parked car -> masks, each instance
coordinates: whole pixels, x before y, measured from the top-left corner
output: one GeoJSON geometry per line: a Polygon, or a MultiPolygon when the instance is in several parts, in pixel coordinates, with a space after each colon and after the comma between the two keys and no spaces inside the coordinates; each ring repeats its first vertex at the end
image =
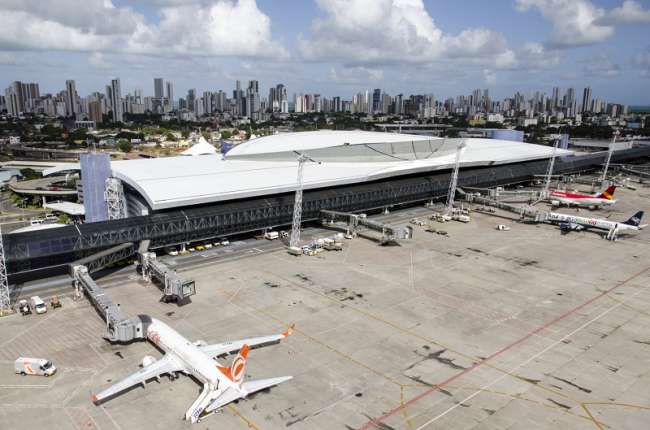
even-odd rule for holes
{"type": "Polygon", "coordinates": [[[275,231],[267,231],[264,236],[267,240],[271,240],[278,239],[279,237],[279,233],[275,231]]]}

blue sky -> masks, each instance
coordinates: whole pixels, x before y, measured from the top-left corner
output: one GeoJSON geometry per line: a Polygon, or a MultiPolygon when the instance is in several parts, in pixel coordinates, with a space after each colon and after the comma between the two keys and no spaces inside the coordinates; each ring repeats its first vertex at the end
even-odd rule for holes
{"type": "Polygon", "coordinates": [[[468,93],[475,88],[489,88],[493,97],[506,97],[517,91],[528,93],[538,90],[550,93],[553,86],[581,88],[590,84],[596,97],[628,104],[650,104],[650,0],[480,0],[185,0],[0,0],[0,85],[7,86],[12,80],[39,81],[42,93],[63,90],[65,79],[75,79],[81,95],[102,90],[112,77],[120,77],[124,94],[140,88],[146,95],[153,92],[153,77],[162,77],[175,83],[175,96],[184,96],[188,88],[232,91],[235,79],[258,79],[265,93],[270,85],[283,82],[291,93],[316,92],[329,96],[340,95],[346,98],[365,89],[382,88],[390,94],[433,93],[439,99],[468,93]]]}

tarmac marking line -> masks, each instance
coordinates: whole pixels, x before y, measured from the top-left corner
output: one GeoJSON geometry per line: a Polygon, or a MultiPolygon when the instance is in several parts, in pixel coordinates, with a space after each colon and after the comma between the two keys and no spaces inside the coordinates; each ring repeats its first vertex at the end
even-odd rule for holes
{"type": "Polygon", "coordinates": [[[79,427],[75,421],[74,417],[70,414],[69,409],[79,409],[77,408],[70,408],[64,407],[63,409],[65,413],[68,417],[69,418],[72,425],[75,429],[79,429],[79,427]]]}
{"type": "MultiPolygon", "coordinates": [[[[379,423],[399,412],[402,409],[424,398],[443,387],[480,367],[496,357],[520,345],[536,334],[574,314],[594,302],[621,287],[650,270],[650,265],[613,286],[579,305],[572,308],[560,315],[535,329],[524,336],[475,363],[462,371],[407,401],[402,405],[397,406],[379,417],[372,419],[359,428],[361,430],[367,430],[373,427],[380,428],[379,423]]],[[[515,367],[484,387],[487,388],[497,382],[508,376],[521,367],[549,350],[566,339],[589,325],[623,304],[619,303],[611,307],[594,318],[563,337],[515,367]]],[[[481,393],[480,389],[461,402],[448,409],[430,420],[415,430],[420,430],[453,410],[463,403],[481,393]]],[[[635,295],[643,291],[639,290],[635,295]]]]}
{"type": "MultiPolygon", "coordinates": [[[[562,407],[545,402],[524,397],[516,393],[509,393],[495,390],[485,389],[483,392],[505,397],[509,397],[513,400],[520,400],[550,409],[557,410],[563,413],[592,422],[595,420],[587,415],[581,415],[570,411],[562,407]]],[[[480,387],[470,386],[461,386],[447,385],[445,389],[452,390],[480,390],[480,387]]],[[[418,385],[413,384],[411,385],[405,385],[406,388],[420,388],[427,387],[429,386],[420,384],[418,385]]],[[[440,402],[436,402],[437,405],[440,402]]]]}
{"type": "Polygon", "coordinates": [[[228,404],[227,407],[232,413],[243,421],[248,425],[248,428],[252,428],[255,430],[261,430],[259,426],[258,426],[252,421],[241,413],[232,404],[228,404]]]}
{"type": "MultiPolygon", "coordinates": [[[[563,341],[567,339],[617,308],[621,306],[621,304],[616,304],[598,315],[596,317],[585,323],[555,342],[522,362],[510,370],[512,372],[529,363],[545,353],[563,341]]],[[[417,430],[421,430],[448,413],[452,411],[462,404],[480,394],[487,388],[507,377],[509,374],[504,374],[487,384],[485,385],[469,396],[468,396],[459,403],[449,408],[431,419],[416,429],[417,430]]],[[[594,419],[594,422],[601,430],[602,428],[594,419]]],[[[437,385],[440,386],[445,385],[443,384],[445,383],[437,385]]],[[[457,378],[455,376],[451,378],[457,378]]]]}

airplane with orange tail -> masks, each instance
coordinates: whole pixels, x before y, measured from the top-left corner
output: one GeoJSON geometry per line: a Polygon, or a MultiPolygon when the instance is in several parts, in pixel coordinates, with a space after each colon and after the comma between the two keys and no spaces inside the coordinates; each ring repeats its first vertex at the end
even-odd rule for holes
{"type": "Polygon", "coordinates": [[[563,205],[568,206],[595,208],[608,205],[612,205],[616,203],[616,201],[613,196],[616,189],[616,185],[610,185],[607,189],[600,193],[592,194],[575,193],[559,190],[552,190],[547,199],[554,206],[559,206],[563,205]]]}
{"type": "Polygon", "coordinates": [[[258,348],[279,342],[290,335],[293,330],[293,325],[284,333],[209,345],[202,341],[191,342],[163,322],[145,315],[140,315],[148,339],[166,354],[158,360],[151,356],[144,356],[141,369],[121,381],[92,396],[91,399],[96,405],[119,394],[130,387],[141,384],[143,388],[148,380],[155,379],[159,380],[160,375],[168,374],[171,380],[180,373],[191,375],[203,384],[203,391],[188,409],[184,417],[193,424],[224,406],[236,400],[245,398],[251,394],[290,380],[293,376],[287,376],[248,381],[244,381],[247,357],[251,348],[258,348]],[[217,360],[218,356],[239,351],[230,367],[223,367],[217,360]]]}

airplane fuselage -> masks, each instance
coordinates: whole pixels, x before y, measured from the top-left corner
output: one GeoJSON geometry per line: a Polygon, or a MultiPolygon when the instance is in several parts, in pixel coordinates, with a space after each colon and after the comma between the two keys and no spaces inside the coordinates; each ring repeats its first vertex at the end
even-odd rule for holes
{"type": "Polygon", "coordinates": [[[199,421],[204,411],[212,401],[228,388],[232,388],[239,391],[239,387],[227,378],[223,374],[218,368],[218,363],[205,353],[196,345],[188,340],[166,324],[152,317],[152,321],[147,330],[147,338],[153,343],[172,356],[176,360],[181,362],[186,372],[192,375],[205,385],[199,396],[188,409],[184,418],[194,423],[199,421]]]}
{"type": "Polygon", "coordinates": [[[205,384],[211,384],[215,389],[219,385],[220,379],[220,373],[216,366],[217,364],[213,359],[204,353],[194,344],[185,338],[166,324],[159,320],[152,318],[152,323],[147,330],[147,338],[153,343],[164,351],[180,361],[186,369],[187,373],[191,374],[205,384]]]}
{"type": "Polygon", "coordinates": [[[614,228],[617,228],[619,232],[628,231],[638,231],[639,227],[618,222],[595,218],[589,218],[550,212],[547,219],[552,222],[563,223],[567,223],[579,225],[585,228],[594,228],[608,231],[614,228]]]}
{"type": "Polygon", "coordinates": [[[556,201],[560,204],[571,206],[575,206],[586,207],[612,205],[616,203],[617,200],[581,194],[576,194],[560,191],[554,191],[549,195],[549,200],[552,202],[556,201]]]}

